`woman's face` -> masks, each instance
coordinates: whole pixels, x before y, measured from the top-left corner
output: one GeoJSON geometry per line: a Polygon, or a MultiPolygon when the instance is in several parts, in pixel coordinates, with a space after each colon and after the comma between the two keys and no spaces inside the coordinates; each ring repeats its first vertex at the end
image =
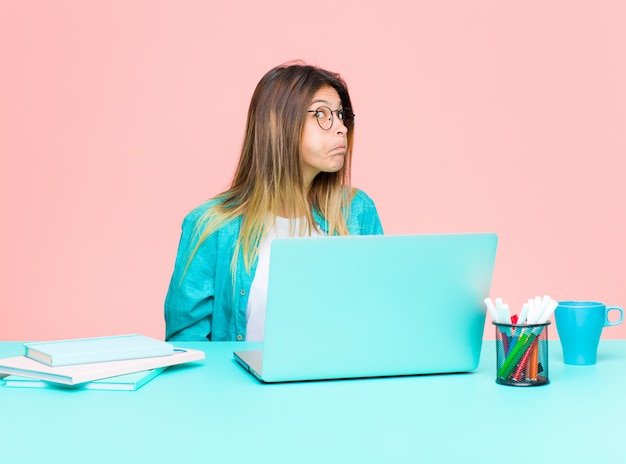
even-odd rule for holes
{"type": "Polygon", "coordinates": [[[348,130],[337,114],[337,110],[343,109],[339,95],[334,88],[326,86],[319,89],[314,96],[307,110],[300,143],[300,154],[303,167],[304,183],[305,188],[308,189],[316,176],[321,172],[337,172],[343,167],[347,149],[347,134],[348,130]],[[320,122],[324,125],[330,124],[330,119],[322,117],[322,112],[315,112],[319,109],[329,111],[320,107],[328,107],[332,112],[332,126],[326,131],[320,126],[320,122]]]}

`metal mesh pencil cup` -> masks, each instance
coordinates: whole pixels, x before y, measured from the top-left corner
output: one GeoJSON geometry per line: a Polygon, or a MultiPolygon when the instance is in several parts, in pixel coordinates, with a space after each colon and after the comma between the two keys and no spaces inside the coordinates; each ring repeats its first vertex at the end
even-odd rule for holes
{"type": "Polygon", "coordinates": [[[494,321],[496,338],[496,382],[501,385],[516,386],[537,386],[549,384],[548,365],[548,326],[550,322],[539,324],[530,324],[520,325],[496,323],[494,321]]]}

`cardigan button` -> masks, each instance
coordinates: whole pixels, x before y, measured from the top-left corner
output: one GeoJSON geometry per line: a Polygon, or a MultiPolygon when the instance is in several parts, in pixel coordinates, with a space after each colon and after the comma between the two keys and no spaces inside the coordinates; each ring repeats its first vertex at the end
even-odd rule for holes
{"type": "Polygon", "coordinates": [[[236,338],[237,338],[237,341],[241,341],[243,340],[243,336],[240,334],[238,334],[236,338]]]}
{"type": "Polygon", "coordinates": [[[246,292],[243,288],[241,291],[240,289],[240,295],[243,296],[244,296],[246,292]]]}

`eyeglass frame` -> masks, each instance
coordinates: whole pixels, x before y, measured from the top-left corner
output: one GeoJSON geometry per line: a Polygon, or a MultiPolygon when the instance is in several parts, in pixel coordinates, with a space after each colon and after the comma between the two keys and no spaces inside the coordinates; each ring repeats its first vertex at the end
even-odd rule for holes
{"type": "Polygon", "coordinates": [[[321,123],[319,117],[316,117],[316,121],[321,129],[327,131],[331,130],[334,124],[334,117],[333,113],[336,113],[339,120],[344,121],[344,126],[348,127],[347,121],[352,121],[351,127],[355,123],[353,123],[355,115],[350,108],[344,108],[336,110],[332,110],[328,105],[322,105],[313,110],[307,110],[307,112],[317,113],[321,108],[327,108],[330,112],[331,125],[327,128],[324,128],[321,123]],[[346,117],[341,117],[338,113],[346,114],[344,113],[349,112],[350,116],[346,117]]]}

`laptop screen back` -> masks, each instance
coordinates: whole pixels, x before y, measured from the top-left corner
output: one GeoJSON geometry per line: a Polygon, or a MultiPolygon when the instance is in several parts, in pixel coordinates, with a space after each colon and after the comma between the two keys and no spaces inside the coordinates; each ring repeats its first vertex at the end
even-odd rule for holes
{"type": "Polygon", "coordinates": [[[484,300],[489,294],[497,242],[495,234],[434,234],[430,235],[392,235],[277,239],[272,243],[266,317],[262,378],[266,382],[457,372],[473,371],[478,365],[485,319],[484,300]]]}

